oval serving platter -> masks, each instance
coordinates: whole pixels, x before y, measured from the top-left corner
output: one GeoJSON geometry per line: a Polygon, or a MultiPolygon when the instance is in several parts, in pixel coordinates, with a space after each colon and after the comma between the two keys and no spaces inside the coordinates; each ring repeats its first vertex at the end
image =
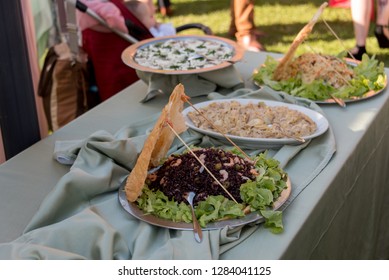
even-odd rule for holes
{"type": "MultiPolygon", "coordinates": [[[[259,99],[220,99],[193,104],[196,109],[200,109],[207,106],[212,103],[237,101],[243,105],[250,103],[264,102],[268,106],[285,106],[291,109],[296,110],[308,116],[316,123],[317,127],[316,131],[310,135],[302,137],[305,140],[309,140],[317,137],[326,132],[329,126],[328,120],[321,114],[305,107],[293,104],[259,99]]],[[[243,148],[256,149],[278,148],[284,145],[297,145],[302,143],[292,138],[257,138],[236,136],[228,134],[227,135],[234,143],[243,148]]],[[[192,121],[188,116],[188,113],[196,110],[192,107],[188,107],[182,112],[188,126],[192,129],[201,133],[217,139],[229,145],[229,143],[221,133],[196,127],[192,121]]]]}
{"type": "MultiPolygon", "coordinates": [[[[165,228],[180,230],[193,230],[193,223],[177,222],[169,220],[160,218],[151,214],[148,214],[139,209],[135,202],[130,202],[127,200],[124,188],[125,187],[126,179],[122,182],[119,188],[118,194],[119,202],[126,212],[127,212],[136,218],[149,224],[165,228]]],[[[264,217],[260,215],[258,211],[256,212],[252,212],[241,218],[230,219],[208,223],[202,230],[213,230],[228,227],[232,228],[249,224],[254,223],[259,223],[264,221],[264,217]]],[[[288,176],[287,183],[287,188],[283,190],[278,200],[274,202],[273,210],[279,210],[285,203],[289,197],[291,193],[292,188],[290,180],[288,176]]]]}

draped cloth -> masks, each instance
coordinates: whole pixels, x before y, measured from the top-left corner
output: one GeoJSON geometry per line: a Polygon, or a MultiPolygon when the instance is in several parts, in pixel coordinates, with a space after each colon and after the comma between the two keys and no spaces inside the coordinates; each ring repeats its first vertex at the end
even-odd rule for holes
{"type": "MultiPolygon", "coordinates": [[[[133,167],[144,142],[158,115],[154,115],[123,128],[113,135],[104,131],[97,131],[85,139],[76,139],[69,141],[57,141],[53,156],[55,160],[62,164],[68,164],[71,168],[56,184],[41,205],[39,209],[20,237],[9,243],[0,244],[0,258],[5,259],[220,259],[225,252],[246,240],[250,241],[251,236],[261,232],[256,232],[263,224],[252,224],[235,228],[226,227],[218,230],[204,231],[202,244],[196,242],[191,231],[172,230],[151,225],[137,219],[124,210],[118,200],[118,188],[133,167]]],[[[334,154],[336,149],[335,139],[330,126],[326,133],[302,145],[285,145],[278,149],[268,150],[268,154],[278,160],[291,179],[292,185],[292,194],[280,210],[288,212],[288,207],[312,180],[323,170],[334,154]]],[[[285,94],[275,92],[266,87],[259,90],[241,89],[226,95],[214,92],[207,97],[214,99],[235,97],[274,100],[301,105],[322,113],[321,109],[315,104],[305,99],[294,98],[285,94]]],[[[180,136],[190,145],[221,146],[217,140],[188,129],[180,136]]],[[[168,153],[176,152],[183,149],[183,144],[176,140],[168,153]]],[[[258,151],[248,150],[242,146],[249,154],[258,151]]]]}

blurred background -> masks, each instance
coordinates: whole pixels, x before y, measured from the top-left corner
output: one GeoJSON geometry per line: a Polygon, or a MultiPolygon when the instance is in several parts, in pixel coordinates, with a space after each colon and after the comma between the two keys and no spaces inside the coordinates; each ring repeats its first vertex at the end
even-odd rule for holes
{"type": "MultiPolygon", "coordinates": [[[[312,17],[320,5],[325,1],[315,0],[255,0],[255,22],[257,29],[264,34],[258,39],[266,48],[267,51],[272,52],[284,53],[288,48],[295,37],[300,30],[312,17]]],[[[299,52],[308,51],[310,47],[317,52],[329,54],[336,54],[343,50],[352,48],[355,44],[351,14],[347,1],[329,1],[330,4],[337,4],[326,8],[322,16],[329,25],[335,32],[341,40],[343,44],[332,34],[323,21],[320,21],[316,24],[312,33],[309,37],[307,46],[302,45],[299,49],[299,52]]],[[[211,27],[216,36],[229,37],[228,31],[230,20],[230,0],[173,0],[172,5],[174,12],[171,17],[164,17],[158,13],[158,20],[166,22],[171,22],[176,26],[186,23],[199,22],[211,27]]],[[[370,55],[376,55],[376,58],[384,62],[387,67],[389,64],[389,49],[380,49],[374,34],[374,19],[373,17],[367,42],[367,50],[370,55]]]]}

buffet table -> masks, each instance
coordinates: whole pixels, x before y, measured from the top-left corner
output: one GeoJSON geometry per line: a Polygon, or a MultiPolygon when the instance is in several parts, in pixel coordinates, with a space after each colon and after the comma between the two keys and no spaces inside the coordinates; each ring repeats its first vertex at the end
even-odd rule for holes
{"type": "MultiPolygon", "coordinates": [[[[241,241],[225,247],[217,256],[221,259],[389,259],[389,91],[384,92],[372,98],[358,102],[349,103],[345,109],[335,105],[321,105],[322,109],[329,122],[336,141],[336,152],[325,167],[293,200],[283,213],[284,233],[274,234],[262,225],[256,227],[241,241]]],[[[13,242],[25,234],[26,228],[40,209],[41,204],[56,185],[59,180],[68,174],[69,166],[59,163],[52,158],[56,142],[62,142],[85,139],[97,131],[103,130],[113,134],[124,127],[158,113],[168,98],[160,96],[143,104],[139,102],[144,98],[147,87],[143,82],[139,81],[46,138],[37,143],[0,166],[0,247],[0,258],[25,258],[19,246],[14,246],[13,242]]],[[[242,61],[235,65],[244,80],[246,88],[256,88],[250,77],[254,69],[263,63],[268,53],[264,52],[260,53],[246,52],[242,61]]],[[[128,257],[142,259],[148,256],[134,255],[128,257]]],[[[193,98],[192,104],[205,99],[203,98],[193,98]]],[[[40,226],[36,224],[27,231],[34,231],[40,226]]],[[[135,247],[147,247],[149,244],[136,244],[135,247]]],[[[184,258],[183,255],[177,254],[170,258],[184,258]]],[[[109,258],[109,255],[101,255],[97,258],[109,258]]],[[[171,233],[171,239],[178,238],[175,234],[171,233]]],[[[73,252],[69,252],[69,258],[74,257],[73,252]]],[[[112,258],[120,258],[120,256],[113,254],[112,258]]],[[[199,246],[194,241],[190,246],[199,246]]],[[[294,178],[299,182],[305,178],[294,178]]],[[[300,164],[305,162],[302,156],[300,164]]],[[[29,241],[24,240],[24,247],[29,241]]]]}

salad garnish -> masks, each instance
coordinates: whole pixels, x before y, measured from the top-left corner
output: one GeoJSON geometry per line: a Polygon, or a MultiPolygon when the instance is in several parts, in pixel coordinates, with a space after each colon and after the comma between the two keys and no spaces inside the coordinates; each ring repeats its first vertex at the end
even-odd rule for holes
{"type": "Polygon", "coordinates": [[[344,100],[350,100],[362,98],[368,93],[380,91],[386,87],[386,77],[384,69],[384,63],[375,59],[375,56],[370,57],[364,54],[360,63],[348,63],[344,58],[344,54],[341,54],[336,58],[342,60],[344,64],[352,71],[352,78],[349,79],[348,82],[339,87],[328,82],[329,78],[324,77],[320,77],[309,82],[303,82],[302,73],[296,71],[296,74],[282,80],[273,80],[273,74],[279,62],[275,57],[267,56],[265,63],[257,71],[253,76],[253,80],[260,85],[266,85],[275,90],[285,92],[293,96],[301,97],[316,101],[323,101],[331,99],[331,94],[344,100]]]}
{"type": "MultiPolygon", "coordinates": [[[[282,232],[282,211],[273,211],[272,207],[281,194],[283,190],[287,188],[287,175],[280,167],[278,161],[267,156],[266,151],[252,158],[251,164],[255,171],[246,169],[242,162],[247,161],[236,148],[227,151],[215,148],[201,149],[197,148],[193,150],[201,154],[205,154],[204,163],[213,167],[213,170],[219,170],[222,177],[231,176],[231,181],[224,180],[232,194],[239,196],[239,203],[234,202],[226,196],[222,190],[217,191],[217,185],[207,185],[196,190],[199,194],[195,201],[195,212],[201,226],[205,228],[208,223],[227,219],[240,218],[251,212],[259,211],[265,219],[265,224],[274,232],[282,232]],[[239,185],[236,192],[232,184],[236,179],[233,174],[234,168],[237,174],[246,174],[241,177],[246,177],[248,171],[254,176],[244,178],[243,183],[239,185]],[[207,158],[215,157],[207,163],[207,158]],[[215,154],[222,155],[217,159],[215,154]],[[221,157],[225,160],[218,162],[221,157]],[[225,165],[231,163],[230,167],[225,165]]],[[[201,172],[201,166],[188,159],[188,163],[194,171],[192,181],[179,179],[184,175],[178,174],[177,178],[168,178],[165,174],[171,175],[179,172],[173,168],[179,164],[182,169],[186,170],[184,159],[192,157],[189,152],[182,155],[173,155],[169,157],[161,168],[148,176],[142,193],[136,201],[137,206],[148,214],[178,222],[190,223],[192,219],[189,207],[180,196],[191,187],[201,186],[201,181],[196,186],[199,176],[208,176],[201,172]]]]}

